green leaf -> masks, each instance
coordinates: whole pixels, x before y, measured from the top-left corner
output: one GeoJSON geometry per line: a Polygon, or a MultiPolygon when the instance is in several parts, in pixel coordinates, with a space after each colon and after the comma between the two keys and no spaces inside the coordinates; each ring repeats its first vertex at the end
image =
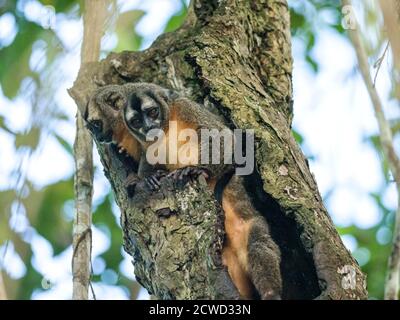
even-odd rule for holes
{"type": "Polygon", "coordinates": [[[291,22],[291,28],[293,33],[294,33],[298,30],[304,27],[306,23],[306,19],[304,15],[299,13],[292,9],[290,12],[291,22]]]}
{"type": "Polygon", "coordinates": [[[134,51],[139,50],[142,42],[142,37],[136,33],[134,28],[139,21],[144,16],[145,12],[141,10],[132,10],[119,15],[116,25],[116,31],[118,38],[118,42],[117,46],[113,51],[119,52],[125,50],[129,50],[134,51]]]}
{"type": "Polygon", "coordinates": [[[72,156],[73,156],[73,148],[67,141],[57,134],[53,133],[55,137],[64,149],[72,156]]]}
{"type": "Polygon", "coordinates": [[[11,190],[7,190],[7,191],[0,192],[0,244],[4,243],[7,239],[9,239],[10,234],[9,233],[9,227],[8,220],[10,215],[11,205],[15,198],[15,191],[11,190]]]}
{"type": "Polygon", "coordinates": [[[36,127],[33,127],[29,132],[22,134],[17,134],[16,137],[15,141],[15,145],[17,149],[21,147],[29,147],[33,150],[35,150],[38,145],[40,138],[40,129],[36,127]]]}
{"type": "Polygon", "coordinates": [[[172,16],[167,23],[165,28],[164,31],[165,32],[170,32],[174,31],[180,27],[183,23],[186,17],[187,13],[187,11],[186,6],[183,6],[181,10],[175,15],[172,16]]]}
{"type": "Polygon", "coordinates": [[[13,42],[8,46],[0,49],[0,82],[4,95],[9,98],[14,98],[17,94],[22,80],[31,74],[29,67],[29,59],[31,54],[33,41],[37,40],[42,29],[34,23],[25,20],[21,18],[16,17],[18,28],[18,32],[13,42]]]}
{"type": "Polygon", "coordinates": [[[32,225],[37,231],[40,234],[48,240],[53,247],[55,254],[57,254],[66,249],[72,242],[72,222],[67,220],[63,213],[64,205],[68,200],[72,200],[74,196],[73,191],[73,180],[71,176],[70,180],[58,182],[38,191],[32,189],[29,195],[23,202],[27,210],[27,213],[32,225]]]}
{"type": "Polygon", "coordinates": [[[83,2],[83,0],[38,0],[44,5],[49,5],[54,7],[56,12],[58,13],[61,12],[66,12],[70,10],[73,6],[78,4],[78,5],[82,6],[83,2]]]}
{"type": "Polygon", "coordinates": [[[292,133],[297,143],[300,145],[304,142],[304,138],[303,137],[300,133],[293,129],[292,128],[292,133]]]}
{"type": "Polygon", "coordinates": [[[15,133],[7,127],[4,121],[4,117],[2,116],[0,116],[0,128],[13,135],[15,135],[15,133]]]}
{"type": "Polygon", "coordinates": [[[120,227],[117,223],[114,214],[113,214],[111,205],[113,200],[112,194],[109,194],[97,208],[93,216],[93,223],[101,229],[107,228],[111,237],[110,242],[111,242],[110,246],[107,251],[100,256],[106,261],[106,268],[112,269],[118,273],[119,265],[123,259],[121,252],[122,244],[122,231],[120,227]]]}
{"type": "Polygon", "coordinates": [[[317,62],[316,62],[308,53],[305,58],[306,60],[306,61],[315,73],[317,73],[319,69],[319,66],[317,62]]]}

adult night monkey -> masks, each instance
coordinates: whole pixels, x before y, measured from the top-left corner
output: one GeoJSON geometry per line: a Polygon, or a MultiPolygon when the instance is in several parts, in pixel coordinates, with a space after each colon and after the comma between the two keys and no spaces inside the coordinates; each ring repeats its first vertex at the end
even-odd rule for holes
{"type": "MultiPolygon", "coordinates": [[[[150,165],[145,157],[145,153],[153,143],[146,140],[146,135],[153,129],[162,130],[166,145],[174,146],[173,150],[178,150],[185,143],[176,139],[180,132],[186,129],[192,129],[199,133],[201,129],[224,131],[232,133],[224,124],[220,118],[203,107],[171,91],[152,84],[123,84],[124,92],[128,93],[123,111],[124,121],[131,134],[135,137],[140,144],[143,151],[140,162],[140,171],[145,175],[152,175],[155,170],[160,169],[166,170],[176,178],[181,179],[202,174],[207,178],[210,188],[214,189],[218,181],[234,167],[230,164],[225,164],[222,158],[219,164],[203,164],[198,161],[193,163],[169,162],[162,164],[150,165]],[[171,133],[172,123],[178,132],[171,133]]],[[[227,267],[231,278],[238,290],[242,298],[251,299],[258,295],[261,299],[280,299],[282,292],[282,282],[280,270],[280,252],[279,248],[272,238],[266,220],[255,208],[244,186],[245,177],[233,175],[230,179],[223,190],[222,197],[222,206],[225,213],[225,223],[226,239],[223,251],[223,262],[227,267]]],[[[198,149],[198,157],[205,146],[205,141],[201,141],[195,146],[190,146],[198,149]]],[[[154,188],[159,187],[157,177],[154,177],[154,188]]],[[[224,154],[224,150],[220,150],[220,157],[224,154]]]]}

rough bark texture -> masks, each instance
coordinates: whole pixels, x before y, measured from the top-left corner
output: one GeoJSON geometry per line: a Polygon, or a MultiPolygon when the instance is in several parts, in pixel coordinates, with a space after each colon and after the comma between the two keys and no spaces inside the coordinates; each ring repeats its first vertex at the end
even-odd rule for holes
{"type": "MultiPolygon", "coordinates": [[[[152,82],[177,90],[196,101],[222,112],[231,127],[255,130],[257,171],[249,191],[262,194],[258,208],[263,212],[282,251],[283,298],[366,299],[365,279],[356,262],[345,248],[324,206],[306,160],[291,134],[292,104],[292,87],[291,80],[292,64],[288,6],[285,0],[225,1],[198,1],[192,2],[185,25],[175,32],[160,36],[150,48],[142,52],[113,53],[99,63],[89,64],[82,71],[70,93],[82,109],[94,88],[100,84],[118,84],[143,81],[152,82]]],[[[134,166],[119,158],[113,147],[97,145],[107,174],[122,212],[121,221],[124,232],[125,249],[134,256],[135,272],[141,283],[158,298],[236,298],[237,294],[221,264],[220,251],[223,241],[223,214],[210,193],[200,184],[176,190],[168,179],[162,180],[165,187],[160,194],[146,194],[146,187],[138,187],[142,191],[129,202],[123,183],[124,178],[134,166]],[[168,207],[174,214],[166,219],[160,216],[168,207]]]]}

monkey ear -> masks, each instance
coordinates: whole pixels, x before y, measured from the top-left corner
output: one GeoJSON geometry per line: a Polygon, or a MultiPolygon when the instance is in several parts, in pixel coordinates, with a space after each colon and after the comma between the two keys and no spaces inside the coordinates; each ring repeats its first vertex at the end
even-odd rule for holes
{"type": "Polygon", "coordinates": [[[170,102],[177,99],[180,96],[178,92],[175,91],[170,89],[166,89],[165,91],[166,99],[169,103],[170,102]]]}
{"type": "Polygon", "coordinates": [[[126,98],[125,97],[122,93],[123,92],[115,91],[106,92],[106,93],[104,97],[104,101],[113,109],[117,111],[121,110],[126,106],[127,102],[126,98]]]}

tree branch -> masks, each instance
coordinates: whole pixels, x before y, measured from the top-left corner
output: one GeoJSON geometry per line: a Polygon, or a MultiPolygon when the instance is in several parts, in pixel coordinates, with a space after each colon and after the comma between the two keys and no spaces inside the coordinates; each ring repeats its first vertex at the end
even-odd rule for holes
{"type": "MultiPolygon", "coordinates": [[[[385,158],[394,177],[398,193],[398,205],[394,230],[393,245],[392,251],[389,259],[388,272],[385,288],[385,299],[397,300],[398,296],[400,279],[400,160],[395,151],[394,147],[392,134],[390,125],[386,118],[381,100],[371,78],[368,60],[358,25],[354,28],[348,31],[352,42],[355,49],[358,61],[359,69],[365,84],[373,106],[379,129],[380,134],[379,136],[385,158]]],[[[343,5],[351,5],[351,0],[344,0],[343,5]]]]}
{"type": "Polygon", "coordinates": [[[7,300],[7,296],[6,292],[5,285],[3,278],[2,272],[0,269],[0,300],[7,300]]]}
{"type": "MultiPolygon", "coordinates": [[[[85,126],[80,112],[78,111],[76,121],[76,136],[74,144],[74,152],[76,169],[74,182],[75,186],[75,193],[76,213],[74,221],[73,234],[73,247],[74,251],[72,261],[73,283],[73,299],[78,300],[87,300],[91,269],[91,243],[92,239],[91,230],[91,206],[93,190],[93,163],[92,156],[93,142],[91,136],[85,126]]],[[[100,52],[100,45],[106,13],[107,0],[85,0],[84,27],[84,34],[81,51],[81,59],[82,63],[98,61],[100,52]]]]}

